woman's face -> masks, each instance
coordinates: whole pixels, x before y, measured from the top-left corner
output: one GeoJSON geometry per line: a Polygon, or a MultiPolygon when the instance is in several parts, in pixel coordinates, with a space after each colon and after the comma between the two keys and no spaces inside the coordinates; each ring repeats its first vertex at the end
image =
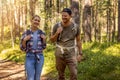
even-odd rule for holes
{"type": "Polygon", "coordinates": [[[40,24],[40,18],[36,16],[36,17],[33,18],[31,23],[32,23],[33,28],[34,27],[38,27],[40,24]]]}

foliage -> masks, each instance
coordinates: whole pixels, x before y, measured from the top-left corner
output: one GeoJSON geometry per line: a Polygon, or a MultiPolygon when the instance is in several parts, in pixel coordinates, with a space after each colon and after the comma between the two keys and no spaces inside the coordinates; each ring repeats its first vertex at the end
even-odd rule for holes
{"type": "Polygon", "coordinates": [[[44,63],[43,75],[46,74],[52,73],[52,71],[55,71],[55,58],[53,52],[54,54],[53,49],[54,51],[55,47],[49,44],[48,43],[47,48],[44,52],[45,62],[44,61],[45,65],[44,63]]]}
{"type": "MultiPolygon", "coordinates": [[[[89,43],[84,43],[83,46],[83,53],[84,53],[82,62],[80,63],[78,63],[78,80],[120,80],[120,53],[120,43],[89,43]]],[[[47,75],[52,78],[56,79],[57,77],[57,72],[55,68],[55,58],[54,54],[55,46],[50,44],[48,44],[47,47],[48,48],[44,51],[45,61],[43,72],[42,74],[45,75],[47,75]]],[[[13,49],[8,46],[7,48],[2,51],[1,52],[0,56],[3,56],[4,54],[4,58],[18,62],[22,62],[23,64],[24,60],[25,54],[19,50],[19,46],[16,46],[15,49],[13,49]],[[10,49],[7,49],[8,48],[10,49]]],[[[65,78],[69,78],[69,72],[68,67],[65,72],[67,77],[65,78]]],[[[1,46],[0,49],[3,49],[1,46]]]]}
{"type": "Polygon", "coordinates": [[[11,48],[3,49],[0,54],[0,57],[6,60],[10,60],[13,61],[23,63],[25,58],[24,59],[25,55],[19,48],[19,46],[14,47],[16,48],[11,48]]]}
{"type": "Polygon", "coordinates": [[[120,66],[119,61],[120,63],[119,59],[120,61],[120,45],[118,44],[112,44],[111,42],[111,45],[109,45],[106,43],[100,44],[96,43],[90,44],[86,43],[88,44],[84,44],[84,52],[86,60],[82,62],[78,65],[79,69],[79,73],[78,71],[79,76],[78,76],[80,80],[118,80],[120,79],[119,75],[120,77],[120,66]]]}
{"type": "Polygon", "coordinates": [[[10,40],[6,41],[0,42],[0,52],[5,49],[11,48],[12,46],[11,45],[11,41],[10,40]]]}
{"type": "MultiPolygon", "coordinates": [[[[83,57],[84,57],[81,63],[78,63],[78,80],[120,80],[120,63],[119,65],[120,61],[120,44],[116,43],[101,43],[103,44],[97,43],[87,43],[83,44],[83,53],[84,53],[83,57]]],[[[68,69],[66,69],[66,74],[68,80],[69,78],[69,73],[68,69]]]]}

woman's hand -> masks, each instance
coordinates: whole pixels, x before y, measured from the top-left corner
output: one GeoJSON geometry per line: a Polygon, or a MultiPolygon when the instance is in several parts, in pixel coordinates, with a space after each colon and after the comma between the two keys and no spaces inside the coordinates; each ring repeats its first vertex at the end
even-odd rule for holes
{"type": "Polygon", "coordinates": [[[43,39],[43,43],[46,43],[46,36],[43,34],[42,33],[40,37],[43,39]]]}
{"type": "Polygon", "coordinates": [[[40,37],[44,40],[46,40],[46,36],[43,34],[42,33],[40,37]]]}
{"type": "Polygon", "coordinates": [[[24,41],[26,41],[30,40],[31,36],[32,35],[27,35],[24,39],[24,41]]]}
{"type": "Polygon", "coordinates": [[[26,47],[26,43],[29,39],[30,41],[31,35],[28,35],[23,39],[22,44],[25,49],[26,47]]]}

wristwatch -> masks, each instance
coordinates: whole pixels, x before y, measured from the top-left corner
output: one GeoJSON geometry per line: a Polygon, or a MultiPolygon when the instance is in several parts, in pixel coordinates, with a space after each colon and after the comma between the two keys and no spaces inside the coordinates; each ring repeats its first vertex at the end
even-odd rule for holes
{"type": "Polygon", "coordinates": [[[83,55],[81,50],[79,53],[79,55],[83,55]]]}

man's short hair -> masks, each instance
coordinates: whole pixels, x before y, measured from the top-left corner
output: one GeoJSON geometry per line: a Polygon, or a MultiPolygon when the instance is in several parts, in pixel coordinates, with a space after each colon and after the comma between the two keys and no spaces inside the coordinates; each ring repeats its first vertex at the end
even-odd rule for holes
{"type": "Polygon", "coordinates": [[[70,15],[72,15],[72,12],[70,8],[64,8],[62,11],[62,12],[66,12],[70,15]]]}

